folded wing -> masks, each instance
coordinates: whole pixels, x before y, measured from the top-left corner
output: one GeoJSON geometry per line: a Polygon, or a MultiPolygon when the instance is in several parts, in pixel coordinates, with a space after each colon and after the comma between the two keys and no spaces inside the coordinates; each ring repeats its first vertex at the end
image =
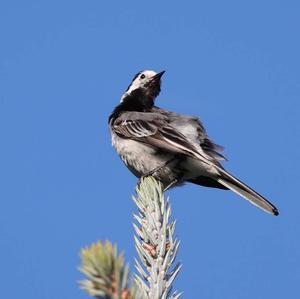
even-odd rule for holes
{"type": "Polygon", "coordinates": [[[213,158],[198,151],[194,145],[180,132],[169,123],[168,118],[157,113],[145,113],[127,112],[115,121],[113,125],[114,130],[120,137],[127,138],[148,144],[149,145],[177,154],[183,154],[201,160],[202,162],[214,165],[213,158]]]}
{"type": "MultiPolygon", "coordinates": [[[[213,155],[209,155],[195,144],[192,140],[193,136],[187,136],[178,131],[178,122],[177,127],[173,126],[169,118],[165,115],[158,113],[149,113],[127,112],[114,121],[113,127],[116,134],[123,138],[128,138],[140,142],[145,143],[151,146],[176,154],[182,154],[191,157],[211,166],[217,171],[218,176],[209,178],[215,180],[220,184],[238,194],[249,201],[253,204],[270,213],[278,216],[278,210],[266,199],[258,193],[226,171],[219,162],[220,158],[215,146],[212,142],[207,144],[211,151],[217,152],[213,155]]],[[[205,138],[200,139],[198,135],[197,140],[205,142],[205,138]]]]}

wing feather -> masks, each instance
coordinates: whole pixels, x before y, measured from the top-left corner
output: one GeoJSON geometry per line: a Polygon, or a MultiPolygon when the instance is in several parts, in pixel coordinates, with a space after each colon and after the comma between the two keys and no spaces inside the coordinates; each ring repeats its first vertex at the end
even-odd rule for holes
{"type": "Polygon", "coordinates": [[[223,147],[214,143],[209,137],[202,122],[197,117],[175,113],[176,112],[171,112],[157,107],[153,107],[152,110],[157,113],[159,113],[167,117],[168,117],[170,125],[177,129],[180,132],[193,144],[201,147],[202,150],[214,160],[220,161],[221,160],[226,160],[226,158],[219,152],[223,152],[223,147]]]}
{"type": "Polygon", "coordinates": [[[167,119],[157,116],[154,112],[151,119],[148,112],[148,117],[147,121],[138,118],[132,119],[118,119],[114,122],[113,127],[114,130],[120,137],[132,139],[156,147],[179,154],[184,154],[202,161],[209,164],[214,164],[212,158],[208,155],[199,152],[187,138],[175,128],[168,123],[167,119]]]}

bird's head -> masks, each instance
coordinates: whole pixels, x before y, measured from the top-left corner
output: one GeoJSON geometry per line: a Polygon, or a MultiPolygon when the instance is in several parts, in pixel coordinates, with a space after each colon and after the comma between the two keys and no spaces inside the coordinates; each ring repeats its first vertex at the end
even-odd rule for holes
{"type": "Polygon", "coordinates": [[[152,98],[153,100],[158,96],[160,92],[161,78],[165,71],[162,71],[158,73],[154,72],[156,71],[149,70],[145,70],[136,74],[132,80],[132,81],[123,95],[121,99],[121,103],[127,96],[131,96],[135,93],[139,93],[143,94],[148,97],[152,98]]]}

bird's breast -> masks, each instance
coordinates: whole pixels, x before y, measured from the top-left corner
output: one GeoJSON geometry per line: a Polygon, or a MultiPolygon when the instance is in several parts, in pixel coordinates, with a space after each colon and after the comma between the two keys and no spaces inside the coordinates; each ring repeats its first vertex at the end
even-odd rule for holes
{"type": "MultiPolygon", "coordinates": [[[[168,161],[172,160],[175,156],[171,153],[167,153],[160,151],[149,145],[134,140],[121,138],[112,132],[112,144],[115,148],[120,157],[132,173],[138,177],[140,177],[149,173],[155,169],[163,165],[168,161]]],[[[173,163],[164,167],[160,171],[160,175],[168,177],[173,177],[172,172],[174,172],[174,165],[175,161],[173,163]]]]}

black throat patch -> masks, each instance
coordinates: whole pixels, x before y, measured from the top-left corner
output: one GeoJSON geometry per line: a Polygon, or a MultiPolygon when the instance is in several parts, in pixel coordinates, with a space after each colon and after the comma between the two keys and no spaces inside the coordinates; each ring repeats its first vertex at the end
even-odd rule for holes
{"type": "Polygon", "coordinates": [[[151,109],[154,105],[154,98],[152,95],[148,95],[145,89],[140,88],[133,91],[128,95],[124,97],[122,102],[116,107],[112,113],[109,118],[109,123],[113,117],[115,120],[122,112],[131,111],[143,112],[147,112],[151,110],[151,109]]]}

